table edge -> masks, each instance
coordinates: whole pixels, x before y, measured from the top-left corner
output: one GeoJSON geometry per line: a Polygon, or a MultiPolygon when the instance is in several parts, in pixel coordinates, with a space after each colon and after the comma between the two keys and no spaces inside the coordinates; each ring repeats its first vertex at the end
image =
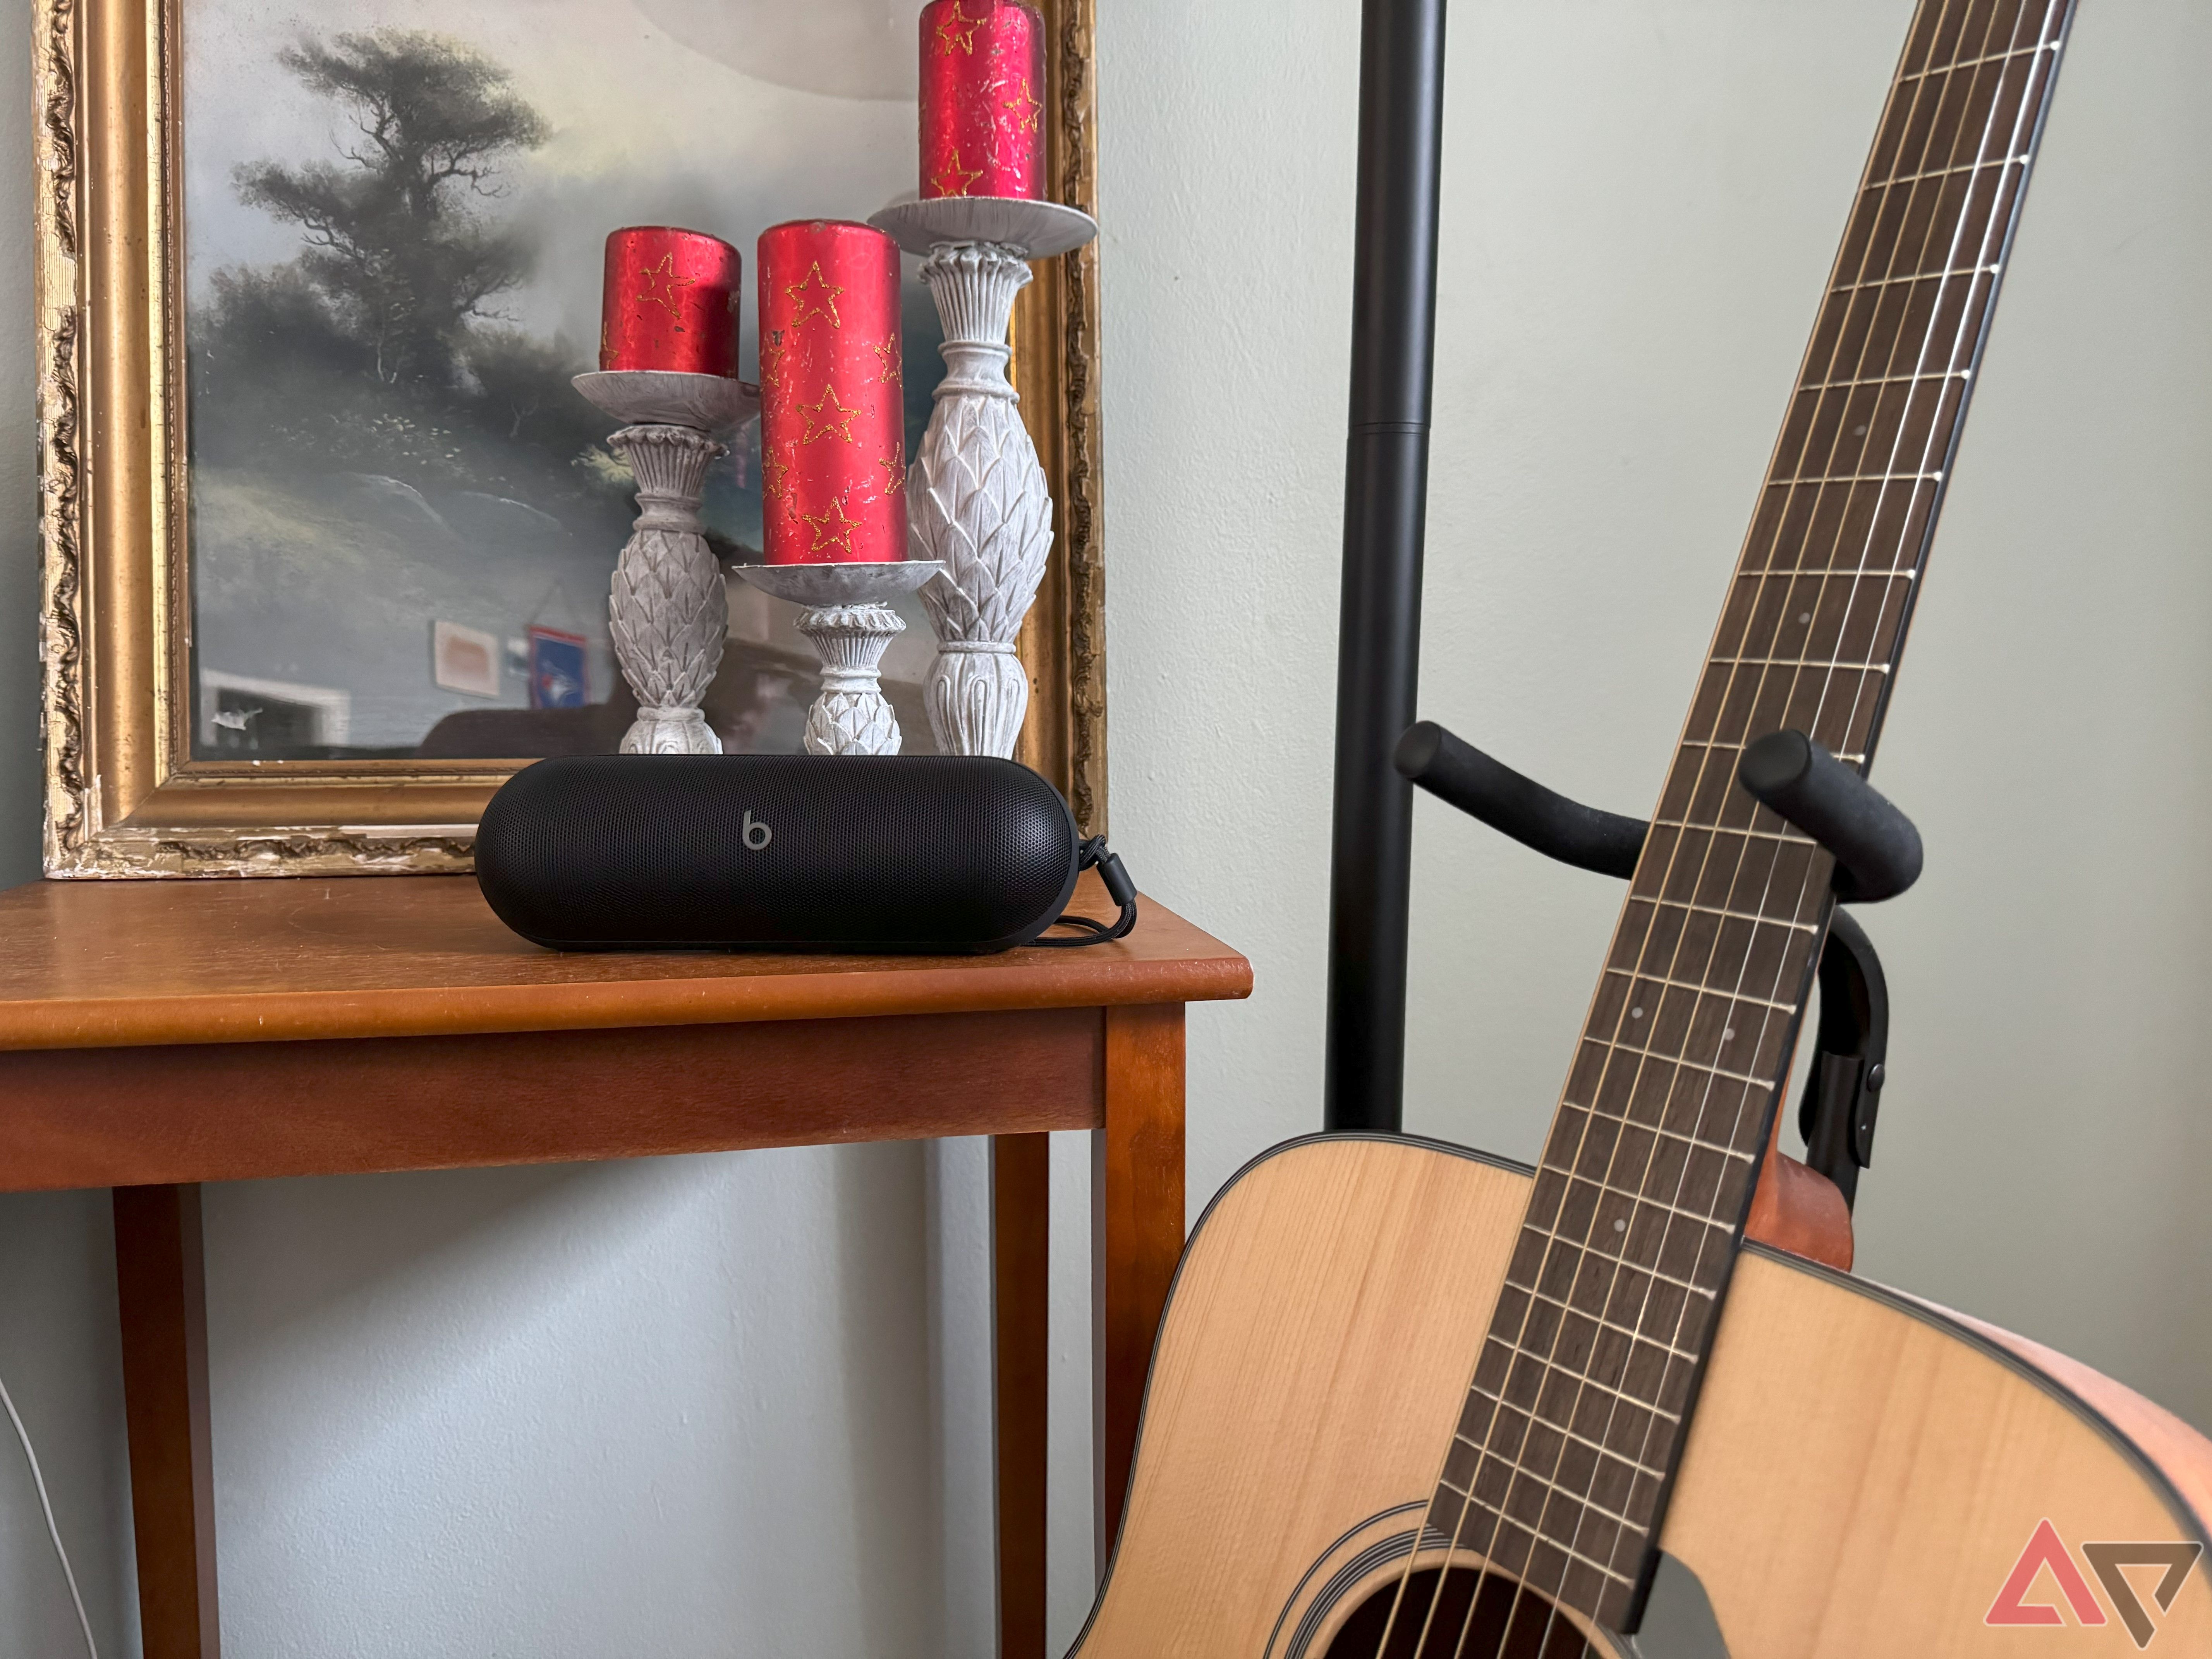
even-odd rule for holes
{"type": "Polygon", "coordinates": [[[970,965],[801,975],[314,992],[205,994],[146,1000],[82,998],[0,1006],[0,1052],[611,1029],[1231,1000],[1249,996],[1254,979],[1249,961],[1230,951],[1219,957],[1098,963],[1079,978],[1041,988],[1030,973],[980,974],[970,965]]]}

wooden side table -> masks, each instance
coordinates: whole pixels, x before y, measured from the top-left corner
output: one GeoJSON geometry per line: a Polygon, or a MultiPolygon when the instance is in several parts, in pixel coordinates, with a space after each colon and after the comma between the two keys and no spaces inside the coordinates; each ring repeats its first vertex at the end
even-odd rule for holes
{"type": "MultiPolygon", "coordinates": [[[[1097,947],[961,958],[551,954],[498,924],[467,877],[35,884],[0,893],[0,1191],[112,1187],[140,1608],[147,1659],[216,1659],[219,1647],[198,1183],[213,1181],[613,1158],[758,1147],[988,1133],[993,1139],[1001,1653],[1036,1659],[1044,1653],[1048,1132],[1093,1130],[1098,1537],[1110,1540],[1121,1511],[1146,1364],[1183,1234],[1183,1004],[1249,994],[1245,959],[1149,899],[1130,937],[1097,947]]],[[[1103,919],[1114,910],[1089,875],[1076,907],[1103,919]]]]}

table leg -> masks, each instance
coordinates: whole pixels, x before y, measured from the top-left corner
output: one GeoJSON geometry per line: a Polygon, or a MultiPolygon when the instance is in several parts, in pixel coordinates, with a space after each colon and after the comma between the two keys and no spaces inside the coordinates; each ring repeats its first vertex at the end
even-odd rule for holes
{"type": "Polygon", "coordinates": [[[1180,1005],[1108,1008],[1104,1012],[1103,1127],[1094,1137],[1093,1180],[1094,1369],[1097,1565],[1102,1573],[1120,1524],[1130,1475],[1147,1368],[1184,1237],[1184,1008],[1180,1005]]]}
{"type": "Polygon", "coordinates": [[[218,1659],[219,1647],[209,1414],[203,1237],[198,1185],[116,1188],[112,1194],[127,1436],[144,1659],[218,1659]]]}
{"type": "Polygon", "coordinates": [[[1049,1136],[1042,1133],[994,1136],[992,1146],[993,1295],[1000,1659],[1046,1659],[1047,1419],[1048,1347],[1049,1136]]]}

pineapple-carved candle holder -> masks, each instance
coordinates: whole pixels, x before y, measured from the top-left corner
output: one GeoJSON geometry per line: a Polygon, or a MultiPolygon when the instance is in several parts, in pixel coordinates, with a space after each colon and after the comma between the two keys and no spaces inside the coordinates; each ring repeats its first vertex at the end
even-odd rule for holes
{"type": "Polygon", "coordinates": [[[699,706],[720,663],[728,628],[727,588],[697,514],[708,466],[726,450],[714,434],[737,428],[758,412],[757,389],[720,375],[658,370],[611,370],[578,374],[572,384],[598,408],[627,423],[607,440],[636,478],[639,515],[612,576],[609,615],[614,653],[639,704],[639,714],[619,744],[622,754],[711,754],[721,750],[699,706]]]}
{"type": "Polygon", "coordinates": [[[1098,228],[1090,215],[1060,204],[1008,198],[946,197],[896,204],[870,221],[924,260],[921,272],[940,313],[947,369],[907,483],[910,538],[917,555],[942,563],[945,573],[921,590],[940,646],[926,688],[926,707],[941,752],[1011,757],[1026,713],[1030,686],[1015,644],[1044,573],[1052,544],[1052,506],[1044,475],[1007,376],[1009,329],[1015,297],[1031,277],[1030,260],[1066,252],[1093,239],[1098,228]]]}
{"type": "Polygon", "coordinates": [[[906,625],[890,602],[930,582],[943,573],[934,562],[909,560],[740,565],[736,574],[757,589],[805,607],[795,623],[823,662],[822,690],[807,713],[803,740],[805,751],[817,755],[896,755],[903,741],[894,712],[880,690],[880,660],[891,641],[906,625]]]}

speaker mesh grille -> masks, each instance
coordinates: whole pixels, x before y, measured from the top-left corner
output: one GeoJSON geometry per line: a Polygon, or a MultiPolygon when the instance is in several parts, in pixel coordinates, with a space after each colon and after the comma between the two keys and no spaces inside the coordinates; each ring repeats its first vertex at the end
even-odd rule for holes
{"type": "Polygon", "coordinates": [[[504,921],[527,938],[561,948],[743,947],[975,951],[1022,943],[1049,925],[1073,891],[1079,838],[1064,802],[1045,779],[1012,762],[979,757],[608,757],[544,760],[515,775],[495,795],[479,823],[475,864],[484,896],[504,921]]]}

